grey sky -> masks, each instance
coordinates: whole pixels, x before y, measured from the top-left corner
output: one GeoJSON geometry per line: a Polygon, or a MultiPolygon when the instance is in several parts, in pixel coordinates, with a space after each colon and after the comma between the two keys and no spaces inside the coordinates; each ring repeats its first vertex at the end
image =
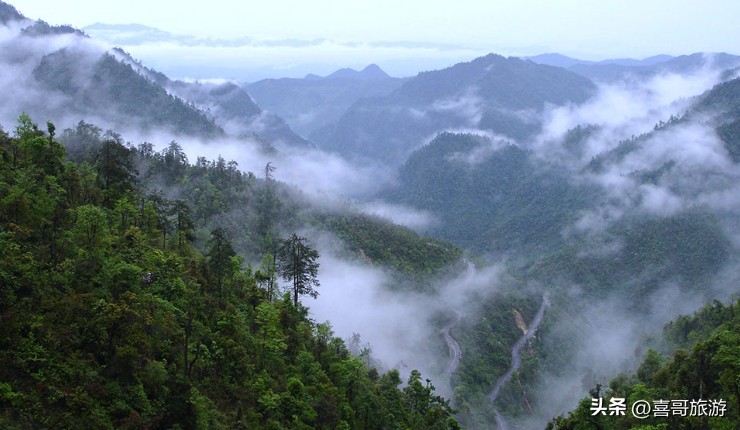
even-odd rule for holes
{"type": "MultiPolygon", "coordinates": [[[[98,22],[113,24],[140,23],[174,33],[213,38],[247,37],[260,40],[289,38],[310,39],[324,38],[339,42],[411,41],[461,45],[477,53],[495,52],[507,55],[533,55],[546,52],[557,52],[584,59],[627,57],[640,58],[661,53],[677,55],[702,51],[740,53],[740,0],[536,0],[482,1],[390,0],[356,1],[314,0],[310,1],[278,0],[251,2],[216,0],[200,3],[166,0],[135,0],[104,2],[89,0],[16,0],[10,2],[22,13],[33,19],[41,18],[53,24],[71,24],[79,28],[98,22]]],[[[357,64],[373,62],[373,53],[359,50],[349,53],[338,50],[336,64],[341,65],[342,60],[357,64]]],[[[460,52],[454,55],[442,55],[449,63],[465,60],[469,52],[460,52]]],[[[155,55],[150,51],[131,49],[132,53],[147,60],[147,55],[155,55]]],[[[437,52],[417,53],[410,56],[438,56],[437,52]]],[[[311,55],[304,53],[295,57],[298,62],[311,55]]],[[[321,52],[318,57],[331,57],[331,52],[321,52]]],[[[401,57],[408,54],[396,52],[391,56],[401,57]]],[[[288,69],[292,65],[283,61],[282,67],[288,69]]],[[[375,52],[382,57],[391,54],[375,52]]],[[[383,57],[374,61],[383,64],[383,57]]]]}

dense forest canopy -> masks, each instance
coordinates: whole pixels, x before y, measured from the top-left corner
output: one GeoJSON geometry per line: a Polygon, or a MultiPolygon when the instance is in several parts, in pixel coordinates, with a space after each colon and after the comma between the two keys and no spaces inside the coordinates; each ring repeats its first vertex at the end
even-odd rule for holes
{"type": "MultiPolygon", "coordinates": [[[[241,182],[241,172],[227,168],[222,161],[189,165],[174,145],[156,154],[124,144],[111,133],[88,149],[86,161],[69,162],[50,122],[45,133],[23,114],[12,136],[5,132],[0,135],[0,274],[1,294],[0,418],[3,428],[53,427],[58,428],[326,428],[457,428],[449,402],[435,394],[433,386],[414,370],[401,390],[402,376],[395,370],[381,375],[360,357],[353,356],[327,323],[319,324],[307,318],[307,309],[299,302],[266,288],[276,275],[268,262],[276,256],[265,254],[267,265],[256,270],[245,266],[221,228],[214,229],[203,250],[192,245],[196,216],[185,202],[139,191],[148,187],[142,172],[161,162],[167,175],[206,178],[203,184],[241,182]]],[[[68,136],[100,132],[94,126],[82,124],[63,133],[68,136]]]]}

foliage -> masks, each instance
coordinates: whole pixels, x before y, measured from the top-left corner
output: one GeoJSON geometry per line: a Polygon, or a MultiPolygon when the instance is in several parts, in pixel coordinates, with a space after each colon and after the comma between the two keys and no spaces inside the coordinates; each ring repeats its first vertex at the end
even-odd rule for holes
{"type": "Polygon", "coordinates": [[[434,234],[464,248],[487,252],[518,249],[525,246],[530,248],[555,247],[560,243],[560,232],[589,197],[591,190],[572,186],[563,175],[553,170],[543,169],[532,164],[525,150],[505,142],[495,142],[483,137],[467,134],[442,133],[427,145],[413,153],[401,169],[398,187],[388,193],[388,197],[399,202],[430,211],[440,218],[439,227],[433,230],[434,234]]]}
{"type": "MultiPolygon", "coordinates": [[[[140,192],[149,188],[147,172],[132,178],[126,162],[107,165],[103,156],[79,164],[66,160],[56,141],[22,115],[15,138],[0,132],[0,393],[0,424],[3,428],[122,429],[314,428],[318,429],[457,428],[448,403],[434,394],[434,386],[421,384],[419,372],[413,372],[407,388],[401,389],[398,371],[382,375],[368,369],[363,359],[351,355],[342,340],[335,337],[329,324],[317,324],[306,317],[309,311],[289,297],[274,301],[262,287],[261,278],[235,253],[226,230],[213,229],[203,255],[189,239],[188,231],[204,229],[185,209],[189,203],[140,192]]],[[[194,172],[222,183],[227,191],[250,185],[238,171],[231,171],[226,162],[202,163],[168,170],[174,182],[194,172]]],[[[141,153],[124,145],[124,159],[141,153]]],[[[152,162],[161,162],[152,154],[152,162]]]]}
{"type": "Polygon", "coordinates": [[[711,326],[711,331],[687,349],[679,349],[666,359],[652,349],[648,352],[636,375],[628,378],[614,378],[604,396],[606,402],[613,397],[626,398],[630,406],[635,400],[646,400],[650,402],[657,400],[723,400],[727,409],[717,416],[700,415],[695,413],[685,417],[671,414],[667,417],[651,416],[643,420],[635,418],[628,410],[626,416],[594,416],[591,410],[591,399],[583,399],[576,410],[555,419],[548,425],[549,429],[601,428],[605,430],[635,428],[702,429],[706,428],[733,429],[740,420],[740,339],[740,299],[731,304],[726,306],[718,302],[707,306],[692,316],[684,316],[666,326],[666,332],[669,336],[687,339],[696,333],[695,328],[701,328],[699,333],[705,333],[711,326]]]}
{"type": "Polygon", "coordinates": [[[319,256],[318,252],[312,248],[305,237],[300,237],[293,233],[290,237],[284,240],[277,254],[277,270],[284,280],[290,282],[290,287],[293,292],[293,302],[296,307],[298,304],[298,297],[304,295],[308,295],[315,298],[318,294],[315,288],[319,286],[319,281],[317,277],[319,266],[317,260],[319,256]]]}
{"type": "Polygon", "coordinates": [[[461,250],[448,242],[420,235],[411,229],[391,224],[379,218],[361,214],[333,214],[329,213],[317,216],[318,224],[324,226],[343,240],[347,247],[366,262],[393,268],[407,276],[420,280],[426,279],[439,274],[441,270],[457,262],[462,256],[461,250]]]}
{"type": "Polygon", "coordinates": [[[214,124],[206,115],[183,100],[170,94],[161,86],[141,75],[129,64],[118,61],[113,55],[106,53],[93,60],[71,48],[65,48],[45,56],[34,70],[34,77],[48,88],[74,97],[75,104],[74,108],[81,112],[96,114],[96,110],[108,109],[114,105],[119,114],[128,119],[137,121],[143,129],[160,126],[169,127],[182,133],[196,136],[213,137],[223,135],[223,130],[214,124]],[[83,77],[78,73],[87,73],[83,77]]]}

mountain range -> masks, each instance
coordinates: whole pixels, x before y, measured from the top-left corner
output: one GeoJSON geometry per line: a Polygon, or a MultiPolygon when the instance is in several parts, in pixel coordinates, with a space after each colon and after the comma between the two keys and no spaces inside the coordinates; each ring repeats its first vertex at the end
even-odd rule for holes
{"type": "Polygon", "coordinates": [[[595,62],[580,60],[557,54],[544,54],[527,58],[539,64],[546,64],[561,67],[591,79],[608,82],[615,82],[631,77],[642,79],[662,73],[677,73],[681,74],[696,73],[709,66],[721,69],[731,69],[740,67],[740,57],[724,53],[696,53],[676,57],[665,55],[652,56],[641,60],[629,59],[614,59],[595,62]]]}
{"type": "Polygon", "coordinates": [[[314,132],[310,137],[320,147],[356,159],[372,159],[399,166],[412,151],[421,146],[439,132],[453,130],[479,130],[514,140],[528,139],[540,130],[538,116],[547,105],[559,105],[582,102],[595,93],[595,87],[590,80],[559,68],[537,64],[516,58],[508,58],[492,54],[466,63],[461,63],[442,70],[421,73],[387,95],[358,101],[335,123],[314,132]]]}
{"type": "Polygon", "coordinates": [[[632,66],[649,66],[668,61],[674,57],[666,54],[652,56],[642,59],[634,59],[630,58],[618,59],[609,59],[598,61],[592,61],[579,59],[570,57],[557,53],[548,53],[524,58],[536,63],[549,65],[558,67],[567,68],[576,65],[609,65],[632,66]]]}
{"type": "MultiPolygon", "coordinates": [[[[491,54],[407,78],[392,78],[376,65],[295,79],[272,79],[241,85],[236,82],[175,80],[146,66],[121,49],[103,49],[78,29],[28,21],[12,7],[0,1],[0,20],[10,30],[0,44],[0,120],[16,132],[0,131],[0,317],[0,424],[7,428],[48,427],[48,419],[66,420],[66,427],[131,428],[372,428],[456,429],[447,400],[434,396],[433,381],[452,401],[464,428],[543,428],[548,420],[607,390],[614,396],[663,395],[655,382],[681,380],[693,392],[728,396],[728,417],[710,423],[724,429],[737,422],[737,336],[732,332],[714,335],[660,373],[676,348],[656,341],[668,321],[714,302],[737,297],[740,268],[738,225],[740,213],[740,78],[737,57],[723,53],[588,62],[553,54],[524,59],[491,54]],[[296,284],[280,299],[277,259],[286,261],[284,237],[305,234],[322,252],[318,300],[299,302],[296,284]],[[158,152],[150,144],[126,145],[121,137],[91,123],[135,136],[178,137],[158,152]],[[230,151],[239,161],[200,157],[191,165],[187,151],[203,142],[209,155],[230,151]],[[391,223],[386,217],[415,217],[417,231],[391,223]],[[426,386],[416,371],[400,389],[405,367],[425,367],[426,386]],[[66,152],[59,143],[76,144],[86,149],[66,152]],[[50,120],[44,131],[29,118],[50,120]],[[55,122],[68,128],[56,140],[55,122]],[[643,385],[625,376],[636,370],[643,385]],[[245,160],[261,170],[245,172],[245,160]]],[[[127,30],[153,41],[172,41],[172,35],[136,25],[110,29],[115,35],[127,30]]],[[[709,427],[689,420],[686,428],[709,427]]]]}
{"type": "Polygon", "coordinates": [[[280,116],[295,130],[303,136],[309,136],[318,129],[338,121],[348,108],[361,99],[378,97],[386,95],[397,89],[406,80],[391,77],[376,65],[372,64],[360,71],[347,68],[338,70],[324,77],[310,74],[302,79],[284,78],[263,80],[246,85],[246,89],[263,108],[280,116]]]}
{"type": "Polygon", "coordinates": [[[255,104],[243,88],[232,83],[207,83],[176,81],[143,65],[121,49],[102,50],[80,31],[68,26],[50,26],[42,21],[34,22],[27,20],[9,5],[4,5],[3,20],[7,23],[14,22],[24,26],[18,34],[3,42],[4,55],[2,59],[5,71],[0,82],[7,89],[6,94],[13,94],[17,80],[24,80],[28,86],[25,96],[16,98],[17,104],[4,113],[3,121],[11,121],[19,110],[40,117],[55,118],[73,123],[81,119],[92,120],[111,128],[129,128],[133,126],[145,134],[159,129],[208,139],[226,135],[249,137],[266,142],[306,146],[308,142],[294,133],[280,118],[264,111],[255,104]]]}

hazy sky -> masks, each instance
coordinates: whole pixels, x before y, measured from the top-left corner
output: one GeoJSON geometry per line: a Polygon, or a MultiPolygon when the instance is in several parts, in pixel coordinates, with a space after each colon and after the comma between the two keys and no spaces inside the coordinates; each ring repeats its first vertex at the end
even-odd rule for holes
{"type": "MultiPolygon", "coordinates": [[[[288,38],[309,39],[324,38],[340,42],[413,41],[460,45],[478,52],[495,52],[507,55],[533,55],[546,52],[558,52],[584,59],[627,57],[640,58],[661,53],[677,55],[702,51],[740,54],[740,0],[492,0],[483,1],[389,0],[357,1],[314,0],[310,1],[280,0],[241,2],[230,0],[212,0],[200,3],[166,0],[135,0],[104,2],[97,0],[16,0],[10,2],[22,13],[33,19],[43,19],[53,24],[71,24],[79,28],[98,22],[113,24],[141,23],[174,33],[214,38],[248,37],[255,39],[279,39],[288,38]]],[[[337,55],[350,62],[352,56],[343,51],[337,55]]],[[[364,57],[355,61],[362,63],[370,53],[357,54],[364,57]]]]}

